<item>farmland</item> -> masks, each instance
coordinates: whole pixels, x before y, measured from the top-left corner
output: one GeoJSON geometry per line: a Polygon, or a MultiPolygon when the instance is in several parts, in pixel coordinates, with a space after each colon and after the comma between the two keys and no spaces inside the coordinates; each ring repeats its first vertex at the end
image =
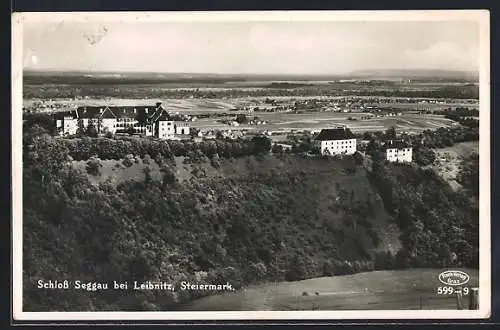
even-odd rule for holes
{"type": "MultiPolygon", "coordinates": [[[[320,113],[311,112],[303,114],[275,113],[264,113],[254,114],[268,123],[258,127],[247,125],[241,125],[232,129],[268,130],[275,132],[285,132],[293,130],[319,130],[333,126],[340,125],[348,125],[354,132],[377,131],[381,131],[393,126],[400,130],[415,133],[428,129],[435,129],[441,127],[449,128],[454,125],[452,121],[439,116],[416,115],[408,114],[396,117],[377,118],[365,120],[359,119],[364,115],[360,113],[347,114],[343,113],[324,112],[320,113]],[[355,120],[348,120],[349,117],[355,120]]],[[[201,129],[224,129],[229,126],[217,122],[211,117],[206,119],[200,119],[192,124],[192,126],[201,129]]]]}
{"type": "MultiPolygon", "coordinates": [[[[220,130],[224,129],[281,132],[288,132],[294,130],[318,130],[336,125],[349,125],[353,131],[359,132],[384,130],[392,126],[402,131],[406,131],[410,133],[417,133],[426,129],[435,129],[441,127],[447,128],[453,126],[454,122],[439,115],[421,115],[415,114],[415,110],[430,109],[435,110],[466,105],[473,108],[478,106],[465,103],[425,104],[405,103],[398,103],[390,108],[401,112],[401,116],[393,117],[376,117],[369,119],[364,118],[366,114],[359,111],[346,113],[342,112],[324,111],[317,109],[311,109],[298,113],[289,112],[231,111],[236,108],[250,105],[259,105],[263,103],[263,99],[253,98],[249,99],[241,98],[233,99],[215,99],[211,100],[201,99],[165,99],[161,100],[170,112],[202,117],[189,125],[202,130],[220,130]],[[219,119],[232,119],[239,113],[244,113],[249,116],[256,116],[267,123],[259,126],[243,125],[236,127],[230,127],[226,124],[218,122],[219,119]],[[204,115],[211,115],[207,118],[203,118],[204,115]],[[217,119],[214,115],[218,115],[217,119]]],[[[53,100],[52,103],[57,103],[61,110],[73,109],[78,106],[105,105],[153,105],[157,100],[111,98],[107,100],[90,99],[86,100],[53,100]]],[[[311,98],[279,98],[278,102],[288,103],[311,98]]],[[[25,108],[33,108],[38,100],[25,100],[25,108]]],[[[379,103],[371,106],[383,108],[388,105],[379,103]]]]}
{"type": "Polygon", "coordinates": [[[433,111],[457,107],[478,108],[478,87],[475,79],[466,79],[461,76],[457,79],[419,78],[402,77],[378,78],[365,80],[338,76],[253,76],[227,75],[138,73],[95,74],[48,72],[44,73],[26,72],[24,80],[24,109],[34,111],[54,111],[74,109],[79,106],[106,105],[152,105],[160,100],[170,112],[201,117],[189,125],[202,130],[242,130],[271,133],[287,133],[297,130],[318,130],[336,125],[347,125],[357,132],[384,130],[393,126],[401,132],[416,133],[426,129],[447,128],[453,126],[453,121],[437,116],[414,114],[419,111],[433,111]],[[266,124],[256,126],[243,124],[232,128],[219,119],[231,120],[237,113],[244,113],[249,116],[256,116],[266,124]],[[363,115],[369,109],[379,109],[383,112],[401,112],[399,117],[388,117],[383,114],[370,119],[363,115]],[[328,111],[329,106],[334,106],[337,111],[328,111]],[[281,108],[268,110],[270,106],[281,108]],[[267,101],[272,97],[272,105],[267,101]]]}

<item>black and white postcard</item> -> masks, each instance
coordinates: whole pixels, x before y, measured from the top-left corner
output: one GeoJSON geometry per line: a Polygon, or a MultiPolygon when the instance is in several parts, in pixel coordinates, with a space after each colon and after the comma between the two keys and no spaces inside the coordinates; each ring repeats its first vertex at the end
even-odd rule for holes
{"type": "Polygon", "coordinates": [[[188,12],[13,13],[12,93],[13,279],[14,320],[145,320],[478,319],[490,316],[490,189],[489,12],[484,10],[434,11],[188,12]]]}

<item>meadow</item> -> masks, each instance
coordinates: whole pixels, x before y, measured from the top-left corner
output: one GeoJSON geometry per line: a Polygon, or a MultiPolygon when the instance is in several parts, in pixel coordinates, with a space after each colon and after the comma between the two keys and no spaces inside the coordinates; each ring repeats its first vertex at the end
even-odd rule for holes
{"type": "MultiPolygon", "coordinates": [[[[282,311],[288,310],[382,310],[457,309],[456,295],[437,295],[437,288],[442,285],[438,280],[438,274],[446,269],[411,269],[408,270],[374,271],[342,276],[323,277],[293,282],[276,282],[250,286],[238,292],[205,297],[195,301],[187,306],[187,310],[197,311],[264,310],[282,311]]],[[[470,282],[466,285],[469,289],[478,286],[478,271],[467,269],[464,271],[471,276],[470,282]]],[[[463,297],[464,305],[467,309],[467,297],[463,297]]]]}

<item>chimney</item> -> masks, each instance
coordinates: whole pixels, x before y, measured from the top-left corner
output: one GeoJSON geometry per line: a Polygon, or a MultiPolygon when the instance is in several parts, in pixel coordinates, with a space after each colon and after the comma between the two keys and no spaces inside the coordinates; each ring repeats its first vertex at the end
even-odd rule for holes
{"type": "Polygon", "coordinates": [[[145,113],[148,114],[148,108],[145,108],[145,113]]]}
{"type": "Polygon", "coordinates": [[[133,110],[135,115],[137,113],[137,109],[135,108],[133,110]]]}

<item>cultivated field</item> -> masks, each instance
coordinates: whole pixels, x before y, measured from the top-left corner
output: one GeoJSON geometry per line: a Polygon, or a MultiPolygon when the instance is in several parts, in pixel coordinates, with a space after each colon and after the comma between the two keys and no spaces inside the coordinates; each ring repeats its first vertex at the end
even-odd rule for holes
{"type": "MultiPolygon", "coordinates": [[[[239,292],[206,297],[198,300],[188,306],[188,310],[280,310],[381,310],[436,309],[457,309],[456,295],[437,295],[437,287],[442,286],[438,279],[438,274],[445,269],[413,269],[396,271],[377,271],[345,276],[324,277],[294,282],[285,282],[273,283],[251,286],[239,292]]],[[[465,270],[472,277],[466,287],[478,287],[478,270],[465,270]]],[[[467,297],[464,297],[464,305],[467,306],[467,297]]]]}
{"type": "Polygon", "coordinates": [[[315,112],[298,114],[284,113],[254,113],[249,116],[258,116],[260,120],[265,120],[267,124],[258,126],[244,125],[233,127],[217,122],[215,118],[200,119],[190,125],[202,130],[215,129],[233,129],[237,130],[246,129],[258,131],[263,131],[284,132],[294,130],[320,130],[324,128],[341,125],[346,125],[356,132],[375,131],[384,130],[392,126],[402,132],[417,133],[427,129],[436,129],[442,127],[446,128],[454,126],[454,122],[441,116],[405,114],[401,116],[383,117],[361,120],[361,116],[366,116],[366,114],[358,113],[315,112]],[[348,120],[349,117],[355,120],[348,120]]]}
{"type": "MultiPolygon", "coordinates": [[[[140,99],[122,98],[106,98],[100,99],[86,98],[74,100],[75,99],[39,99],[35,98],[23,100],[23,106],[27,108],[31,107],[34,103],[43,102],[48,105],[57,103],[71,108],[79,106],[107,106],[146,105],[153,105],[157,102],[162,102],[166,107],[172,111],[179,111],[185,113],[194,113],[218,111],[226,111],[240,105],[260,106],[264,105],[264,101],[267,97],[239,97],[223,99],[201,99],[197,98],[187,99],[154,99],[144,98],[140,99]]],[[[440,103],[416,103],[412,102],[390,103],[367,103],[367,106],[372,106],[389,107],[404,110],[436,110],[451,107],[456,107],[463,106],[471,108],[477,108],[478,104],[468,100],[457,101],[459,100],[440,103]]],[[[292,103],[296,101],[313,100],[342,100],[348,96],[337,97],[325,96],[296,96],[292,97],[284,96],[274,96],[271,98],[280,103],[292,103]]],[[[369,96],[352,96],[361,99],[369,99],[369,96]]],[[[376,97],[381,100],[390,99],[390,97],[376,97]]]]}

